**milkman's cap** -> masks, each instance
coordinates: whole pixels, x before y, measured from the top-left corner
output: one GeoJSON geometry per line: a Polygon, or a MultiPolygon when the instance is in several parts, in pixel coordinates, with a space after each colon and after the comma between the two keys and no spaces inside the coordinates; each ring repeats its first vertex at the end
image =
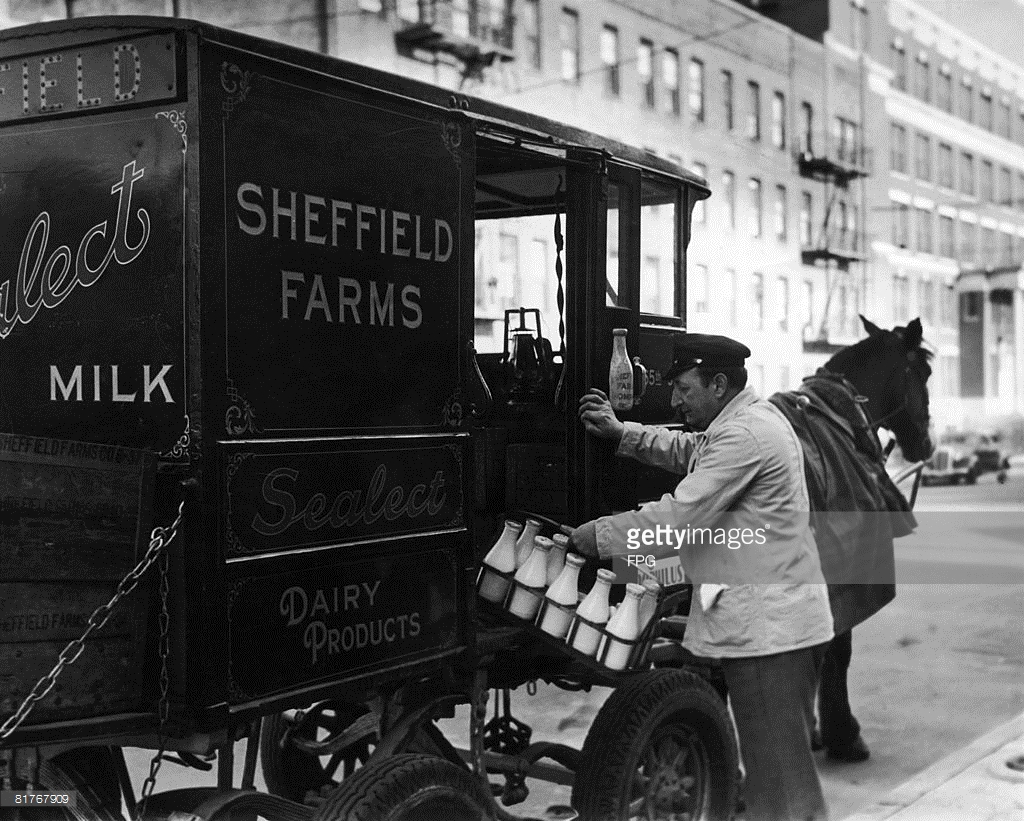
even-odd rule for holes
{"type": "Polygon", "coordinates": [[[745,359],[751,354],[750,349],[741,343],[724,336],[693,333],[677,334],[674,345],[673,363],[662,378],[667,382],[684,372],[699,365],[711,367],[728,368],[743,367],[745,359]]]}

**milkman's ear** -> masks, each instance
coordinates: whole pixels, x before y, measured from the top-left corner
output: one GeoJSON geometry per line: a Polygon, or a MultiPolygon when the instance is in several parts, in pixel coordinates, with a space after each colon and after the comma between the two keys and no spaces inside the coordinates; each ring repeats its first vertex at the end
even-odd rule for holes
{"type": "Polygon", "coordinates": [[[874,336],[883,332],[881,329],[862,315],[859,316],[865,329],[869,336],[874,336]]]}

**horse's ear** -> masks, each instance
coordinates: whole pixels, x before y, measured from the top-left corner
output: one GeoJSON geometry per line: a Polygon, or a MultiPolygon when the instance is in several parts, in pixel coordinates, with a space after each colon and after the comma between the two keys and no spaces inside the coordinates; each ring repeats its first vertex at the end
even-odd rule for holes
{"type": "Polygon", "coordinates": [[[906,325],[906,332],[904,338],[904,344],[907,350],[915,350],[920,346],[923,336],[923,329],[919,318],[916,318],[906,325]]]}
{"type": "Polygon", "coordinates": [[[862,315],[859,315],[865,329],[870,337],[882,333],[882,329],[881,329],[862,315]]]}

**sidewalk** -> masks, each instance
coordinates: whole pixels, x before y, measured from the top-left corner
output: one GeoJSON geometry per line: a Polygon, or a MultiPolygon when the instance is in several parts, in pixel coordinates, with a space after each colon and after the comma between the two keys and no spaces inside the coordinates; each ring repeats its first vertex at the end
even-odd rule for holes
{"type": "Polygon", "coordinates": [[[1024,817],[1024,771],[1009,768],[1006,762],[1014,758],[1024,764],[1024,712],[964,748],[935,763],[872,805],[845,817],[842,821],[1021,821],[1024,817]]]}

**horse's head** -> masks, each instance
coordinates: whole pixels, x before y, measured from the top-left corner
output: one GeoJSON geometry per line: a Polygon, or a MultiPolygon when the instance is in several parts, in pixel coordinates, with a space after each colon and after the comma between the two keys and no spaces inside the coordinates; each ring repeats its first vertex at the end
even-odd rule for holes
{"type": "Polygon", "coordinates": [[[922,347],[922,326],[918,318],[905,325],[886,331],[860,316],[869,337],[835,355],[826,367],[843,374],[868,399],[866,413],[876,427],[884,427],[892,431],[905,457],[912,462],[928,459],[934,449],[929,434],[930,421],[927,381],[931,373],[930,352],[922,347]]]}

